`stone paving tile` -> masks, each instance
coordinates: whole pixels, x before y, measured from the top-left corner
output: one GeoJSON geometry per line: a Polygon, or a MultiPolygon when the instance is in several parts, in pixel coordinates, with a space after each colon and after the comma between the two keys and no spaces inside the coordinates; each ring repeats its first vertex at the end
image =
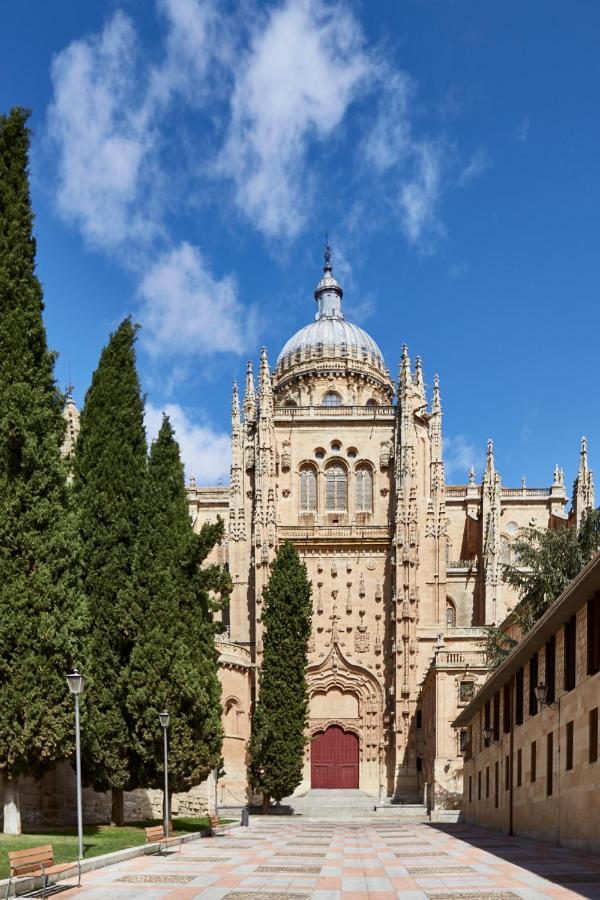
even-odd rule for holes
{"type": "Polygon", "coordinates": [[[154,900],[162,897],[171,900],[302,900],[313,897],[317,900],[392,900],[541,900],[551,898],[600,898],[600,859],[579,853],[471,828],[403,823],[396,828],[375,822],[318,824],[276,817],[268,820],[253,819],[249,830],[234,829],[231,834],[183,845],[181,852],[162,856],[146,856],[84,875],[82,888],[63,891],[66,898],[74,900],[154,900]]]}

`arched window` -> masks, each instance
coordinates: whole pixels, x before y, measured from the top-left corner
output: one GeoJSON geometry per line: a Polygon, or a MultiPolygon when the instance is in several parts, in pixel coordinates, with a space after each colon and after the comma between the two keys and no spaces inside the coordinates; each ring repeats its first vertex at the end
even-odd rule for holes
{"type": "Polygon", "coordinates": [[[456,609],[453,601],[449,597],[446,600],[446,623],[447,627],[456,627],[456,609]]]}
{"type": "Polygon", "coordinates": [[[316,472],[311,466],[307,466],[300,471],[300,510],[303,512],[311,512],[316,510],[316,472]]]}
{"type": "Polygon", "coordinates": [[[446,565],[452,561],[452,542],[450,538],[446,539],[445,553],[445,557],[446,565]]]}
{"type": "Polygon", "coordinates": [[[373,501],[373,481],[371,471],[364,466],[357,469],[356,474],[355,506],[356,512],[371,512],[373,501]]]}
{"type": "Polygon", "coordinates": [[[368,407],[374,407],[378,406],[378,405],[377,401],[373,398],[371,398],[367,400],[366,405],[368,407]]]}
{"type": "Polygon", "coordinates": [[[297,404],[295,400],[291,398],[286,398],[285,403],[284,401],[284,406],[288,408],[292,408],[297,407],[297,404]]]}
{"type": "Polygon", "coordinates": [[[328,407],[342,406],[342,401],[341,397],[337,392],[333,391],[328,391],[323,397],[322,401],[322,405],[328,407]]]}
{"type": "Polygon", "coordinates": [[[340,464],[334,464],[329,467],[326,472],[326,509],[329,511],[345,511],[347,507],[347,477],[346,470],[340,464]]]}

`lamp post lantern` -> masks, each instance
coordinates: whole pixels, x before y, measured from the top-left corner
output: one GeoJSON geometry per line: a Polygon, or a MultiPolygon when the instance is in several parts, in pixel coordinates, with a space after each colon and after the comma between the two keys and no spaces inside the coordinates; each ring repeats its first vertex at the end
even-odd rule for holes
{"type": "Polygon", "coordinates": [[[159,715],[160,723],[163,729],[164,759],[164,781],[163,826],[165,837],[168,838],[169,834],[169,803],[168,780],[168,745],[167,732],[170,720],[170,714],[164,709],[159,715]]]}
{"type": "Polygon", "coordinates": [[[76,773],[77,807],[78,841],[79,855],[79,860],[83,859],[83,831],[82,808],[81,765],[80,736],[80,723],[79,698],[83,691],[85,682],[83,676],[76,670],[66,677],[69,690],[74,696],[75,702],[75,726],[76,748],[76,773]]]}

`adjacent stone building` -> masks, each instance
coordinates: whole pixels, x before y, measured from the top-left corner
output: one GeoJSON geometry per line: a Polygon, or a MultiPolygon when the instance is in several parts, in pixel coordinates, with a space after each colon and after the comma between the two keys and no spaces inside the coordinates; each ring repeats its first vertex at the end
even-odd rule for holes
{"type": "Polygon", "coordinates": [[[457,717],[454,724],[462,736],[465,756],[463,814],[466,823],[490,826],[504,832],[600,853],[600,758],[599,754],[600,660],[600,553],[587,565],[537,623],[466,708],[457,717]]]}
{"type": "MultiPolygon", "coordinates": [[[[262,653],[261,597],[279,543],[290,539],[306,564],[313,587],[313,626],[309,658],[310,720],[302,792],[311,787],[358,787],[377,798],[421,799],[426,786],[431,807],[456,806],[462,762],[451,725],[459,707],[487,674],[481,650],[484,625],[501,622],[517,600],[501,579],[501,564],[515,560],[513,545],[525,527],[555,528],[567,525],[564,474],[557,466],[549,487],[505,487],[497,469],[492,442],[488,442],[486,468],[479,482],[472,469],[465,484],[445,484],[441,389],[437,375],[429,393],[420,357],[412,366],[406,346],[401,349],[399,380],[393,381],[377,344],[364,330],[344,319],[341,286],[333,276],[330,252],[326,247],[323,275],[314,293],[317,305],[316,318],[286,342],[271,373],[266,348],[261,351],[257,385],[249,362],[243,397],[233,387],[231,480],[228,487],[188,489],[190,512],[196,527],[220,513],[227,523],[227,545],[220,551],[235,584],[226,622],[231,653],[244,665],[222,671],[226,709],[225,795],[246,794],[242,761],[262,653]]],[[[574,495],[573,520],[594,503],[593,483],[584,443],[574,495]]]]}

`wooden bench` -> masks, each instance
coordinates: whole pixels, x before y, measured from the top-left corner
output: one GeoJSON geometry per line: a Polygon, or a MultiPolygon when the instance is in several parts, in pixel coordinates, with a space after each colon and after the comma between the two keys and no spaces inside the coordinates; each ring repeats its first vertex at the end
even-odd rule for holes
{"type": "Polygon", "coordinates": [[[230,829],[231,823],[222,822],[217,815],[209,814],[209,826],[212,834],[224,833],[230,829]]]}
{"type": "MultiPolygon", "coordinates": [[[[42,878],[42,895],[46,896],[49,877],[70,869],[77,867],[78,871],[78,888],[81,884],[81,866],[79,860],[69,863],[55,864],[52,844],[8,852],[10,874],[5,897],[9,897],[11,884],[20,878],[37,876],[42,878]]],[[[15,885],[15,897],[16,895],[16,883],[15,885]]]]}
{"type": "Polygon", "coordinates": [[[146,845],[158,843],[159,847],[158,851],[160,854],[162,845],[165,845],[165,852],[170,844],[178,842],[179,844],[179,848],[181,851],[182,836],[175,836],[171,835],[167,837],[164,832],[164,828],[161,824],[160,826],[153,826],[145,828],[146,845]]]}

